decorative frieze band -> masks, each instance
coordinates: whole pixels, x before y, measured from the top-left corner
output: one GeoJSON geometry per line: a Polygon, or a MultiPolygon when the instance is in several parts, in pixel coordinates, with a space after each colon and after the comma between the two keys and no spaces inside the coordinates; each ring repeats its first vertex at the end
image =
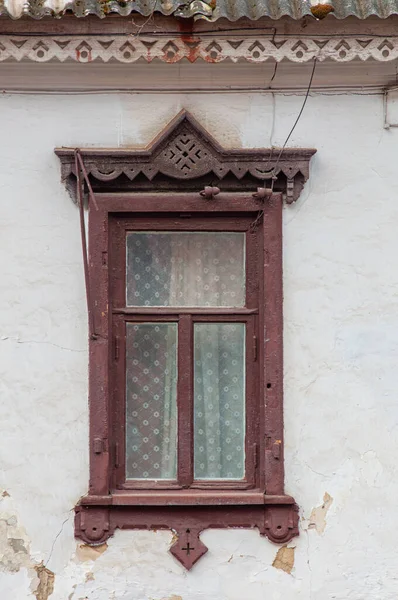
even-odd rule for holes
{"type": "Polygon", "coordinates": [[[218,63],[227,60],[234,62],[245,60],[252,63],[260,63],[271,59],[279,62],[285,59],[302,64],[316,58],[320,61],[331,59],[337,62],[347,62],[357,59],[364,61],[371,59],[382,62],[392,61],[398,58],[398,37],[376,38],[369,36],[365,37],[304,38],[288,38],[264,36],[252,37],[243,36],[219,37],[215,33],[214,37],[199,37],[192,35],[177,37],[158,37],[126,35],[103,36],[0,36],[0,62],[12,59],[17,61],[28,60],[36,62],[45,62],[55,59],[61,62],[69,60],[85,63],[95,61],[106,62],[113,60],[123,63],[133,63],[141,59],[150,62],[156,59],[169,63],[175,63],[185,59],[191,62],[201,59],[209,63],[218,63]]]}

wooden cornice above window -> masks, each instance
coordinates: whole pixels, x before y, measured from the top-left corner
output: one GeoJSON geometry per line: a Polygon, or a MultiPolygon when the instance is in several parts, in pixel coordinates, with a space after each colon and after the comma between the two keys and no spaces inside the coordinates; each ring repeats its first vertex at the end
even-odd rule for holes
{"type": "MultiPolygon", "coordinates": [[[[300,148],[244,149],[225,149],[218,144],[188,112],[183,111],[144,149],[116,148],[81,148],[80,152],[94,190],[105,192],[155,191],[201,191],[205,186],[219,187],[221,191],[246,191],[251,188],[255,194],[258,187],[272,188],[276,192],[281,192],[288,205],[297,200],[309,175],[309,163],[316,150],[300,148]]],[[[75,148],[59,148],[55,151],[61,161],[61,172],[63,181],[73,190],[76,181],[75,164],[75,148]]]]}

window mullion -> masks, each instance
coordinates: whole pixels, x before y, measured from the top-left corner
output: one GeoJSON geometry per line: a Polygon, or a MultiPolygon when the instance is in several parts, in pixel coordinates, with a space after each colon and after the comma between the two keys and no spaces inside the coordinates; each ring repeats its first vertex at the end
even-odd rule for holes
{"type": "Polygon", "coordinates": [[[178,482],[183,487],[188,487],[192,484],[193,478],[193,365],[193,343],[192,316],[188,314],[182,314],[179,318],[178,343],[178,386],[177,390],[178,414],[178,482]]]}

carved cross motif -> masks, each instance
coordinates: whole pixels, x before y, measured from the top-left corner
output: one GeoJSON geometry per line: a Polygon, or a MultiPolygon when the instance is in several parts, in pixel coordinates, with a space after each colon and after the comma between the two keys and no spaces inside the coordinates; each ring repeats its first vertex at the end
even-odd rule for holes
{"type": "Polygon", "coordinates": [[[190,528],[177,532],[178,537],[170,549],[170,551],[185,568],[189,570],[208,550],[199,537],[200,529],[195,528],[195,529],[190,528]]]}
{"type": "Polygon", "coordinates": [[[192,549],[193,552],[196,549],[192,547],[191,547],[189,542],[188,540],[186,547],[183,547],[182,550],[185,551],[186,551],[187,555],[189,555],[192,549]]]}

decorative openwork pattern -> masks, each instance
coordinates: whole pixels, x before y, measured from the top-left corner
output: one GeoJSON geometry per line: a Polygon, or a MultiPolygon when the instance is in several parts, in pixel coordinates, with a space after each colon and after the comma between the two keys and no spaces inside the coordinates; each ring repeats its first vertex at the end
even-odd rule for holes
{"type": "Polygon", "coordinates": [[[253,63],[260,63],[272,60],[279,62],[285,59],[293,62],[306,63],[316,58],[320,61],[331,59],[337,62],[349,62],[357,59],[364,61],[371,59],[382,62],[392,61],[398,58],[398,37],[389,37],[383,38],[370,36],[342,37],[297,37],[291,38],[260,36],[256,38],[234,35],[227,38],[215,34],[214,38],[201,38],[196,35],[187,40],[178,37],[160,38],[143,35],[139,37],[120,35],[98,37],[92,36],[69,36],[65,37],[49,36],[0,36],[0,62],[12,59],[17,61],[26,60],[37,62],[47,62],[54,59],[63,62],[69,60],[85,63],[96,61],[107,63],[112,60],[128,64],[142,59],[149,63],[156,59],[168,63],[177,63],[184,59],[193,62],[200,59],[210,63],[218,63],[228,60],[235,62],[243,60],[253,63]]]}
{"type": "Polygon", "coordinates": [[[183,133],[179,138],[175,139],[173,143],[170,145],[165,153],[165,157],[169,159],[171,163],[185,175],[189,174],[190,171],[207,156],[206,151],[198,145],[197,141],[191,138],[187,133],[183,133]]]}

